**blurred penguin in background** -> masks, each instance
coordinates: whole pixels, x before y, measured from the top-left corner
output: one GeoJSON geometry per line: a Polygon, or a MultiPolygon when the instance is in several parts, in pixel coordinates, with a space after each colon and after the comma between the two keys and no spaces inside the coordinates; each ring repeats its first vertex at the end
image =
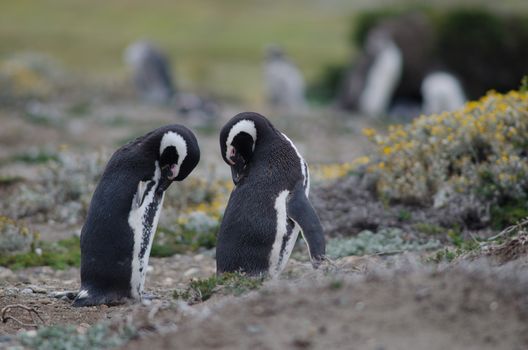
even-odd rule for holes
{"type": "Polygon", "coordinates": [[[125,63],[132,68],[135,88],[140,97],[146,102],[158,104],[165,104],[170,102],[175,94],[175,90],[168,58],[161,50],[151,43],[147,41],[141,40],[132,44],[125,50],[124,57],[125,63]]]}
{"type": "Polygon", "coordinates": [[[427,114],[434,114],[446,111],[453,111],[463,106],[466,101],[466,99],[463,88],[459,80],[453,75],[447,72],[439,71],[428,74],[424,79],[422,83],[421,90],[423,98],[423,112],[427,114]]]}
{"type": "Polygon", "coordinates": [[[264,78],[266,98],[268,104],[274,108],[279,109],[283,109],[289,111],[301,111],[306,108],[305,93],[305,82],[300,70],[296,67],[294,63],[289,60],[282,49],[276,45],[271,45],[266,50],[264,69],[264,78]]]}

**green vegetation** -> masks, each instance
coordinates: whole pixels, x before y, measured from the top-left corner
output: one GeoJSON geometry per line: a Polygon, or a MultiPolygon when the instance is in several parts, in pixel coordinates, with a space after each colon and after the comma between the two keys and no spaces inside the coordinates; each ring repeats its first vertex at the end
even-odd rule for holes
{"type": "Polygon", "coordinates": [[[181,220],[171,229],[164,227],[159,227],[157,231],[151,252],[151,256],[160,257],[165,257],[183,253],[196,251],[201,248],[208,249],[215,247],[216,243],[216,234],[219,225],[219,221],[214,219],[206,214],[201,212],[195,212],[188,215],[187,220],[181,220]]]}
{"type": "Polygon", "coordinates": [[[440,242],[436,240],[405,240],[403,231],[399,229],[383,229],[375,233],[368,231],[363,231],[354,237],[348,238],[337,238],[329,240],[327,244],[327,255],[333,259],[351,255],[384,254],[389,254],[404,251],[415,251],[436,249],[440,246],[440,242]]]}
{"type": "Polygon", "coordinates": [[[503,204],[496,204],[492,205],[491,210],[491,215],[492,219],[491,226],[495,229],[500,230],[519,221],[524,218],[528,217],[528,198],[520,198],[512,200],[503,204]]]}
{"type": "Polygon", "coordinates": [[[85,333],[80,333],[75,326],[70,325],[64,326],[55,326],[45,327],[38,330],[36,335],[29,335],[23,332],[19,337],[21,343],[27,348],[38,350],[59,350],[82,349],[106,349],[119,347],[129,341],[135,334],[134,330],[126,327],[116,331],[111,330],[107,323],[103,322],[90,327],[85,333]]]}
{"type": "Polygon", "coordinates": [[[52,161],[59,161],[59,158],[56,152],[51,151],[42,149],[35,149],[35,150],[23,153],[20,153],[12,156],[9,160],[15,162],[20,162],[32,164],[39,164],[46,163],[52,161]]]}
{"type": "Polygon", "coordinates": [[[446,229],[437,225],[428,223],[426,222],[422,222],[424,223],[418,223],[414,224],[414,228],[420,232],[429,235],[438,235],[446,232],[446,229]]]}
{"type": "Polygon", "coordinates": [[[105,79],[123,75],[124,69],[122,54],[128,44],[141,38],[153,39],[170,55],[179,87],[190,89],[209,90],[221,96],[254,102],[260,100],[262,73],[261,66],[265,47],[271,43],[281,44],[310,79],[318,72],[319,67],[327,63],[338,62],[347,58],[346,36],[349,15],[357,6],[345,1],[328,4],[323,2],[299,0],[261,4],[257,2],[238,0],[222,1],[206,0],[173,2],[160,0],[147,2],[136,0],[128,1],[125,8],[122,2],[114,0],[94,4],[90,2],[61,0],[48,3],[25,0],[1,1],[0,8],[0,56],[7,56],[16,51],[39,51],[47,53],[76,71],[86,72],[105,79]]]}
{"type": "Polygon", "coordinates": [[[215,275],[205,279],[197,279],[191,281],[188,288],[184,290],[177,290],[173,293],[175,298],[182,299],[190,303],[196,303],[205,301],[215,294],[218,293],[225,295],[231,294],[232,295],[238,296],[261,287],[265,277],[250,277],[241,273],[225,273],[219,276],[215,275]]]}
{"type": "Polygon", "coordinates": [[[523,77],[521,82],[520,89],[521,92],[528,93],[528,75],[527,75],[523,77]]]}
{"type": "Polygon", "coordinates": [[[407,222],[411,220],[412,218],[412,212],[408,210],[404,209],[401,209],[398,214],[398,220],[402,222],[407,222]]]}
{"type": "Polygon", "coordinates": [[[9,186],[17,183],[23,181],[23,178],[18,176],[12,176],[6,175],[8,176],[1,175],[0,178],[0,187],[5,186],[9,186]]]}
{"type": "Polygon", "coordinates": [[[55,243],[39,242],[34,244],[34,248],[28,252],[9,254],[4,254],[0,255],[0,266],[16,269],[39,266],[49,266],[55,269],[64,269],[73,266],[80,266],[80,239],[75,236],[70,238],[59,241],[55,243]]]}

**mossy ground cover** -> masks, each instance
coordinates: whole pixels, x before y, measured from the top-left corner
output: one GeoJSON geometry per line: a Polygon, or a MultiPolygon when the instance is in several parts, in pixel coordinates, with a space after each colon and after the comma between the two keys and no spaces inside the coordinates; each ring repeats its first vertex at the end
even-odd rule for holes
{"type": "Polygon", "coordinates": [[[0,257],[0,266],[16,269],[39,266],[49,266],[56,269],[63,269],[74,266],[76,267],[80,266],[80,242],[78,237],[75,236],[68,239],[61,240],[55,243],[41,242],[35,242],[32,248],[29,252],[24,252],[12,254],[2,254],[0,257]]]}
{"type": "Polygon", "coordinates": [[[208,278],[192,280],[187,288],[182,290],[176,290],[173,295],[176,299],[182,299],[192,304],[205,301],[211,298],[214,294],[231,295],[238,296],[261,287],[265,277],[253,277],[240,273],[225,273],[221,275],[215,275],[208,278]]]}

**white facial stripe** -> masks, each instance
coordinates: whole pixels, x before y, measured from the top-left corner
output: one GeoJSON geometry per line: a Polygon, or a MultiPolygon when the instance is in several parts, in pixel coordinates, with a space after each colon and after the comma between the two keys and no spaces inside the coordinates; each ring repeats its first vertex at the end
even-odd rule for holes
{"type": "MultiPolygon", "coordinates": [[[[171,146],[175,147],[178,154],[178,162],[177,166],[178,172],[180,166],[186,157],[188,153],[187,148],[187,144],[184,138],[180,135],[172,131],[168,131],[170,132],[165,133],[161,140],[160,147],[160,156],[166,148],[171,146]]],[[[177,176],[177,174],[174,175],[177,176]]]]}
{"type": "Polygon", "coordinates": [[[294,144],[293,143],[285,134],[282,134],[285,138],[291,145],[299,158],[300,162],[301,170],[303,178],[303,184],[305,189],[305,193],[308,198],[310,184],[309,173],[307,163],[306,163],[294,144]]]}
{"type": "Polygon", "coordinates": [[[227,148],[226,153],[226,159],[229,159],[230,146],[231,146],[234,139],[239,133],[244,132],[248,133],[252,137],[253,141],[253,151],[256,143],[257,135],[257,131],[254,122],[250,120],[244,119],[238,122],[233,126],[229,132],[228,137],[226,143],[227,148]]]}

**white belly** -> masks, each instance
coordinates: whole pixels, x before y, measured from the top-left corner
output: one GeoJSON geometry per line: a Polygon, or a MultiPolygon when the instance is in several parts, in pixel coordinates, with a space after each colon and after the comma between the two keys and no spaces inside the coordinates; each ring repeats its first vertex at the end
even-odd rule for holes
{"type": "Polygon", "coordinates": [[[299,225],[295,223],[288,236],[288,232],[287,198],[289,194],[289,191],[285,190],[280,192],[275,201],[275,208],[277,216],[277,224],[275,238],[270,255],[269,262],[269,268],[268,273],[273,278],[277,277],[285,267],[287,263],[296,242],[300,229],[299,225]]]}
{"type": "Polygon", "coordinates": [[[128,222],[133,232],[134,238],[131,281],[131,294],[133,298],[140,300],[143,292],[146,272],[150,253],[154,236],[158,223],[164,197],[164,193],[156,205],[155,193],[160,176],[159,168],[156,165],[156,171],[150,188],[146,194],[140,191],[135,195],[144,198],[140,206],[137,205],[136,198],[134,198],[128,222]],[[150,223],[149,217],[151,217],[152,222],[150,223]]]}

